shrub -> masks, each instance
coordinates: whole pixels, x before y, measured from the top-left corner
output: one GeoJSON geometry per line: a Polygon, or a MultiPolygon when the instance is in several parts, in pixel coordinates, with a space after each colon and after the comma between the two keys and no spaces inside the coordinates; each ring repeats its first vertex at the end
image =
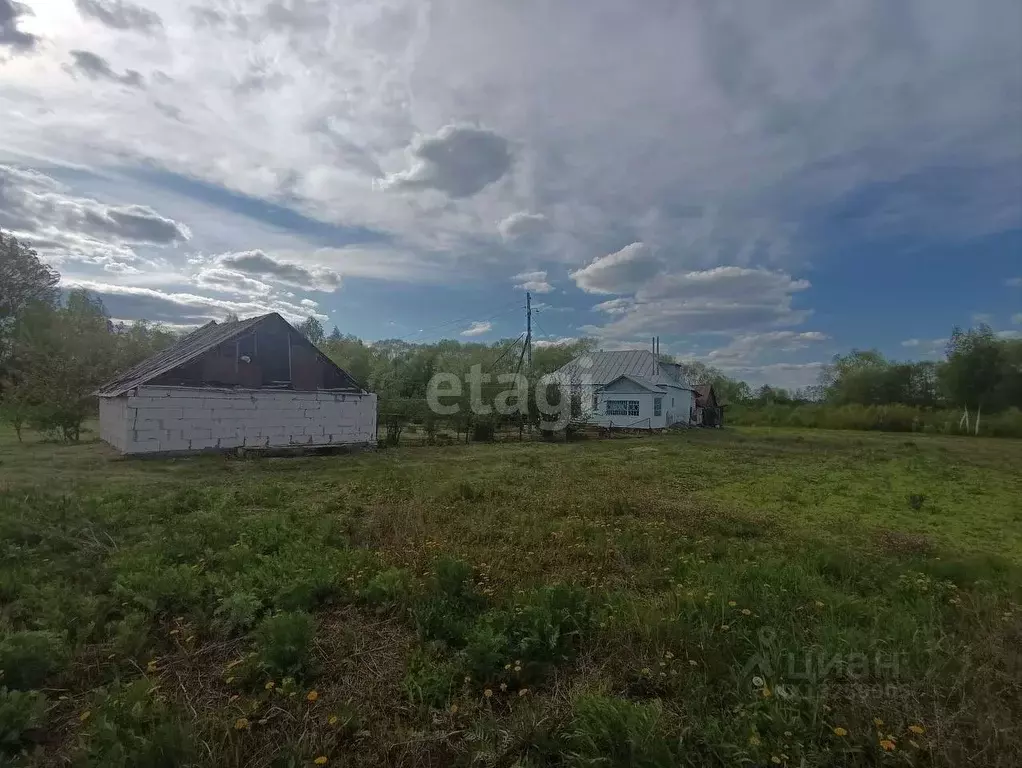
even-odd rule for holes
{"type": "Polygon", "coordinates": [[[300,678],[308,676],[312,670],[312,644],[315,632],[315,625],[312,616],[303,612],[285,612],[266,617],[256,628],[254,635],[258,660],[263,670],[272,677],[291,677],[300,678]]]}
{"type": "Polygon", "coordinates": [[[255,623],[263,608],[263,602],[253,594],[245,592],[233,592],[221,598],[214,612],[214,624],[223,635],[229,636],[249,630],[255,623]]]}
{"type": "Polygon", "coordinates": [[[81,763],[109,768],[126,768],[138,766],[149,768],[171,768],[191,763],[193,756],[193,740],[185,725],[165,702],[154,685],[144,678],[127,685],[115,685],[112,689],[102,691],[94,711],[85,722],[78,758],[81,763]]]}
{"type": "Polygon", "coordinates": [[[412,574],[407,569],[399,568],[391,568],[375,574],[361,591],[361,597],[369,604],[375,606],[405,606],[410,604],[414,585],[412,574]]]}
{"type": "Polygon", "coordinates": [[[659,702],[637,704],[621,699],[597,696],[586,696],[575,701],[573,720],[567,730],[567,741],[570,747],[567,764],[573,766],[610,765],[638,768],[666,768],[680,763],[680,757],[666,735],[663,725],[663,712],[659,702]]]}
{"type": "Polygon", "coordinates": [[[591,625],[592,611],[585,590],[563,585],[555,585],[539,589],[521,608],[514,621],[512,632],[516,655],[529,660],[545,662],[557,662],[573,656],[582,633],[591,625]]]}
{"type": "Polygon", "coordinates": [[[11,690],[0,687],[0,755],[16,753],[34,740],[37,734],[41,735],[45,717],[46,699],[41,693],[11,690]]]}
{"type": "Polygon", "coordinates": [[[489,419],[480,419],[473,424],[472,439],[476,442],[493,442],[495,438],[495,425],[493,421],[489,419]]]}
{"type": "Polygon", "coordinates": [[[17,690],[25,690],[40,687],[48,677],[63,667],[67,660],[67,650],[62,638],[54,633],[47,631],[18,631],[0,638],[0,678],[7,687],[17,690]]]}

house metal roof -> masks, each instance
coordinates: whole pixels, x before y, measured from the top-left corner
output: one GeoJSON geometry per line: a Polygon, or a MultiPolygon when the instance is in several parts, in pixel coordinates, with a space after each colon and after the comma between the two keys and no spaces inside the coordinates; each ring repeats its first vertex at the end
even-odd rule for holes
{"type": "MultiPolygon", "coordinates": [[[[290,327],[289,323],[276,312],[243,320],[219,323],[212,321],[180,339],[176,344],[139,363],[105,384],[94,393],[100,397],[117,397],[203,355],[221,344],[236,339],[272,317],[290,327]]],[[[342,371],[354,387],[362,389],[347,373],[342,371]]]]}
{"type": "Polygon", "coordinates": [[[594,386],[603,387],[623,375],[658,387],[665,385],[692,389],[680,374],[679,366],[673,364],[663,363],[658,365],[652,352],[648,350],[622,350],[624,351],[594,352],[576,358],[556,372],[556,376],[582,380],[587,376],[594,386]],[[592,364],[588,366],[583,363],[588,360],[592,364]]]}

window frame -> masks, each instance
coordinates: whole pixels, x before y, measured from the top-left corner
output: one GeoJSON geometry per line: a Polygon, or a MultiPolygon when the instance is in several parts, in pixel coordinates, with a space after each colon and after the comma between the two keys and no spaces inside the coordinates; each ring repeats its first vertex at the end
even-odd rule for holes
{"type": "Polygon", "coordinates": [[[605,415],[610,416],[620,416],[639,417],[641,410],[641,405],[639,400],[608,400],[604,400],[605,406],[605,415]]]}

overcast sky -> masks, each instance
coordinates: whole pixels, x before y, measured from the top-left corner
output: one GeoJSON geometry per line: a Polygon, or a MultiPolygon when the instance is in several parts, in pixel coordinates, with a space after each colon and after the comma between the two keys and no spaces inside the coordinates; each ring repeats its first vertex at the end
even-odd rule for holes
{"type": "Polygon", "coordinates": [[[1022,332],[1022,5],[1015,0],[754,1],[312,0],[0,0],[0,226],[27,240],[62,273],[64,284],[99,292],[114,318],[147,318],[187,327],[234,311],[243,316],[275,310],[294,320],[315,313],[326,325],[367,338],[494,340],[521,332],[526,289],[539,306],[537,330],[544,342],[590,334],[606,349],[645,346],[658,333],[665,351],[706,360],[750,381],[795,386],[814,382],[820,363],[851,347],[877,347],[889,355],[917,358],[937,355],[952,326],[986,321],[1005,335],[1022,332]]]}

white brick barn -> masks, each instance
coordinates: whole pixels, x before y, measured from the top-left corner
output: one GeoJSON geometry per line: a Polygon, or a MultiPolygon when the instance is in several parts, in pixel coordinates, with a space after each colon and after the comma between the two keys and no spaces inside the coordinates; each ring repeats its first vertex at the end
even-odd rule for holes
{"type": "Polygon", "coordinates": [[[658,355],[648,350],[592,352],[575,359],[551,375],[575,397],[579,398],[583,418],[587,423],[610,428],[647,429],[661,429],[678,424],[690,425],[695,392],[685,380],[678,365],[661,361],[658,355]]]}
{"type": "Polygon", "coordinates": [[[376,395],[366,391],[277,313],[240,321],[206,324],[169,348],[134,367],[99,389],[101,438],[124,454],[176,453],[251,448],[369,444],[376,440],[376,395]]]}

